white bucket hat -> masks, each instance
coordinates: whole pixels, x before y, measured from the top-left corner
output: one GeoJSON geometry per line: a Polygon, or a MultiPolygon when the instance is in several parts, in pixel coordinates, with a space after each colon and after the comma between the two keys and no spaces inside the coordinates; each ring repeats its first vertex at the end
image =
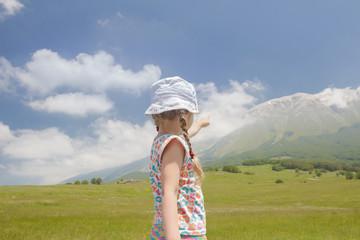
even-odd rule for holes
{"type": "Polygon", "coordinates": [[[177,76],[174,77],[171,77],[162,79],[154,83],[151,88],[151,103],[150,107],[146,110],[145,114],[148,115],[158,114],[164,112],[172,110],[185,109],[193,113],[199,113],[198,106],[196,96],[196,92],[194,86],[185,80],[177,76]]]}

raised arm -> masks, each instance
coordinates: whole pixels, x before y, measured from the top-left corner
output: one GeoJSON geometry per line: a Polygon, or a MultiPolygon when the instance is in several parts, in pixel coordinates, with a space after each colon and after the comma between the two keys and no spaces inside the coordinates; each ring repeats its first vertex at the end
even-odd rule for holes
{"type": "Polygon", "coordinates": [[[190,138],[196,135],[200,130],[202,128],[206,127],[210,125],[210,121],[209,120],[211,115],[210,114],[196,122],[194,122],[188,131],[188,133],[190,138]]]}

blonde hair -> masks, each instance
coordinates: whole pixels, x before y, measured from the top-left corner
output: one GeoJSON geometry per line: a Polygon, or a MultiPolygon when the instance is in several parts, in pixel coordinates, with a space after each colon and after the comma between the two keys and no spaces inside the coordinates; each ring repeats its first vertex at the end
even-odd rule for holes
{"type": "MultiPolygon", "coordinates": [[[[187,123],[185,118],[184,116],[187,111],[188,110],[179,109],[181,110],[174,110],[163,112],[159,114],[156,114],[152,115],[152,117],[156,126],[159,127],[160,121],[165,119],[169,120],[173,120],[177,117],[178,117],[181,129],[182,129],[182,134],[189,147],[190,154],[192,152],[192,148],[190,140],[187,129],[186,128],[187,123]]],[[[191,156],[193,160],[193,168],[196,175],[196,185],[200,185],[204,177],[204,175],[199,159],[195,156],[191,156]]]]}

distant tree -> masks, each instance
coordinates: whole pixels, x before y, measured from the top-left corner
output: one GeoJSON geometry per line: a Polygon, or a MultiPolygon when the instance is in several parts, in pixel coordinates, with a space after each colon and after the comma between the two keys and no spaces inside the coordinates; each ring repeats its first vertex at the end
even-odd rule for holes
{"type": "Polygon", "coordinates": [[[235,173],[241,173],[240,169],[236,166],[232,165],[225,165],[222,170],[226,172],[235,173]]]}
{"type": "Polygon", "coordinates": [[[315,162],[313,163],[315,168],[320,169],[324,169],[328,171],[333,172],[338,170],[342,167],[341,166],[335,163],[327,162],[315,162]]]}
{"type": "Polygon", "coordinates": [[[215,172],[221,170],[217,167],[209,166],[205,166],[202,168],[204,172],[215,172]]]}
{"type": "Polygon", "coordinates": [[[82,183],[78,180],[74,182],[74,184],[79,185],[82,183]]]}
{"type": "Polygon", "coordinates": [[[92,178],[91,180],[91,184],[96,184],[96,178],[92,178]]]}
{"type": "Polygon", "coordinates": [[[345,178],[348,180],[350,180],[354,178],[354,176],[353,172],[349,171],[346,171],[345,174],[345,178]]]}
{"type": "Polygon", "coordinates": [[[281,164],[276,164],[272,166],[272,170],[275,171],[283,171],[283,166],[282,168],[281,164]]]}
{"type": "Polygon", "coordinates": [[[299,169],[297,167],[295,170],[295,173],[299,173],[299,169]]]}
{"type": "Polygon", "coordinates": [[[314,169],[314,165],[310,162],[308,162],[297,160],[289,159],[287,160],[282,160],[281,163],[280,163],[283,168],[288,169],[295,169],[297,168],[303,171],[308,171],[314,169]]]}
{"type": "Polygon", "coordinates": [[[321,177],[322,175],[322,171],[318,169],[317,170],[316,168],[315,173],[317,177],[321,177]]]}
{"type": "Polygon", "coordinates": [[[242,164],[242,165],[247,166],[266,165],[269,164],[275,164],[280,162],[280,160],[266,159],[248,159],[250,160],[245,160],[242,164]]]}
{"type": "Polygon", "coordinates": [[[275,183],[279,184],[280,183],[284,183],[283,180],[279,179],[277,179],[275,183]]]}
{"type": "Polygon", "coordinates": [[[88,185],[89,184],[88,180],[82,180],[81,183],[83,185],[88,185]]]}
{"type": "Polygon", "coordinates": [[[102,183],[102,179],[101,178],[97,178],[96,180],[96,184],[99,185],[102,183]]]}
{"type": "Polygon", "coordinates": [[[357,172],[355,173],[360,172],[360,167],[354,166],[352,166],[342,165],[342,170],[346,171],[357,172]]]}
{"type": "Polygon", "coordinates": [[[360,172],[359,172],[355,175],[355,179],[360,179],[360,172]]]}

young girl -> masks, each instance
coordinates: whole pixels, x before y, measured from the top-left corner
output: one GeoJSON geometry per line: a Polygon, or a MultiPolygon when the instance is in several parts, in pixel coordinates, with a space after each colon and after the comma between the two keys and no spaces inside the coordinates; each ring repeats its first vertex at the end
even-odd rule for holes
{"type": "Polygon", "coordinates": [[[144,114],[152,116],[158,131],[158,134],[154,140],[151,151],[150,164],[150,182],[155,200],[155,215],[150,236],[150,240],[161,239],[171,240],[190,239],[206,239],[206,222],[203,195],[201,189],[201,182],[204,175],[199,161],[193,153],[190,141],[190,137],[196,135],[201,128],[209,125],[209,116],[197,122],[193,123],[194,113],[199,113],[198,108],[195,89],[191,84],[179,77],[172,77],[160,80],[153,84],[151,91],[151,105],[144,114]]]}

